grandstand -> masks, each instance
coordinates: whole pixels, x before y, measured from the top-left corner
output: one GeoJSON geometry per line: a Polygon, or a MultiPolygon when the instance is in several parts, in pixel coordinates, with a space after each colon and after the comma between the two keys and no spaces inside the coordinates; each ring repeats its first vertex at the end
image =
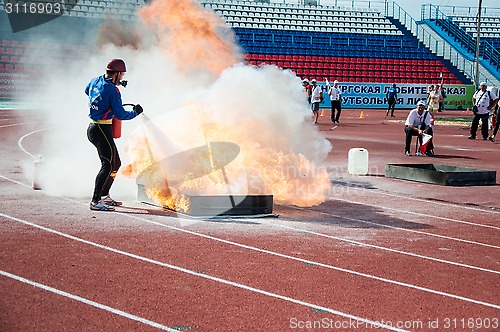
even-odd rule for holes
{"type": "MultiPolygon", "coordinates": [[[[401,19],[389,5],[378,2],[337,0],[334,5],[318,5],[315,1],[297,2],[290,1],[277,3],[265,1],[200,0],[200,4],[220,16],[235,33],[239,44],[245,55],[245,62],[250,65],[272,64],[293,71],[301,78],[315,78],[320,81],[337,79],[344,82],[375,84],[391,83],[427,85],[436,81],[443,73],[445,84],[471,85],[474,76],[471,70],[457,65],[452,58],[429,45],[429,39],[414,32],[406,19],[401,19]]],[[[132,20],[136,20],[136,9],[148,1],[133,0],[111,1],[73,0],[67,1],[64,9],[55,20],[21,31],[13,32],[5,11],[0,12],[0,76],[9,78],[0,81],[0,98],[11,98],[35,84],[36,69],[41,66],[49,66],[82,61],[96,42],[96,31],[104,21],[117,20],[126,26],[132,20]],[[55,37],[47,40],[47,36],[55,37]]],[[[488,23],[481,35],[494,46],[499,44],[500,17],[493,15],[484,19],[488,23]]],[[[456,12],[452,19],[474,38],[471,16],[456,12]]],[[[45,2],[64,3],[53,0],[45,2]]]]}

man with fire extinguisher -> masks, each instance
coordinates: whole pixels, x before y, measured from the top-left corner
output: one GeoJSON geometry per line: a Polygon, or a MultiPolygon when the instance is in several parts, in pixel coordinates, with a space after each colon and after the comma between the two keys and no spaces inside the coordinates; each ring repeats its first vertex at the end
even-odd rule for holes
{"type": "Polygon", "coordinates": [[[119,59],[113,59],[107,65],[105,74],[92,79],[85,88],[85,92],[89,98],[89,115],[91,122],[87,130],[87,136],[90,142],[96,147],[101,163],[101,167],[96,177],[93,195],[90,204],[90,210],[109,211],[114,211],[114,206],[122,205],[122,202],[116,201],[110,197],[109,192],[121,163],[117,148],[114,142],[114,138],[120,137],[121,127],[121,122],[118,120],[129,120],[134,118],[143,112],[142,107],[138,104],[134,106],[132,111],[125,110],[122,104],[120,92],[117,86],[120,85],[126,86],[127,81],[121,81],[126,71],[125,61],[119,59]]]}

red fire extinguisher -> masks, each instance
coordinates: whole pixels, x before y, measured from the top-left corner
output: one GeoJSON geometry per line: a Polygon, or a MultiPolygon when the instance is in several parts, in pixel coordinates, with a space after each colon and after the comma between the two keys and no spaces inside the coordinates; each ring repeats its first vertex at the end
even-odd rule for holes
{"type": "Polygon", "coordinates": [[[121,137],[122,125],[122,121],[114,117],[112,120],[112,130],[113,138],[119,138],[121,137]]]}

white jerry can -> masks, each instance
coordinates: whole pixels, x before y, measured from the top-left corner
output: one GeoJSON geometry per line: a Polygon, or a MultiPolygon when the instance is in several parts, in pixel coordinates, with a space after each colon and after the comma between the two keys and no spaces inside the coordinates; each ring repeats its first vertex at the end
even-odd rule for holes
{"type": "Polygon", "coordinates": [[[367,150],[363,148],[351,148],[348,153],[348,170],[349,174],[356,175],[364,175],[368,174],[368,161],[369,155],[367,150]]]}

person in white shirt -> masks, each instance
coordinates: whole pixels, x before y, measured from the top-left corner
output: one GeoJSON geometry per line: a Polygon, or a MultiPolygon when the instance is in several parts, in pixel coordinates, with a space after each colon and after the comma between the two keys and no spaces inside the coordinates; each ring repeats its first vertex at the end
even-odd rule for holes
{"type": "Polygon", "coordinates": [[[427,101],[428,110],[433,118],[434,112],[439,110],[439,103],[442,99],[442,86],[444,82],[444,78],[441,73],[441,81],[439,85],[438,83],[435,87],[431,85],[434,89],[429,89],[427,101]]]}
{"type": "Polygon", "coordinates": [[[339,82],[335,79],[333,87],[328,86],[329,89],[328,92],[331,102],[331,119],[332,123],[336,123],[334,122],[340,123],[339,118],[340,118],[341,110],[341,91],[339,87],[338,86],[339,82]],[[337,111],[337,113],[335,116],[335,111],[337,111]]]}
{"type": "Polygon", "coordinates": [[[318,123],[319,110],[319,106],[323,98],[322,91],[321,87],[317,85],[316,79],[312,79],[311,81],[312,85],[311,102],[313,114],[313,123],[316,124],[318,123]]]}
{"type": "MultiPolygon", "coordinates": [[[[418,101],[416,109],[411,110],[405,122],[405,131],[406,135],[405,146],[405,154],[408,156],[412,156],[410,149],[412,137],[415,136],[420,140],[420,144],[422,144],[422,137],[424,133],[431,135],[433,134],[430,120],[431,120],[429,112],[424,110],[426,105],[424,101],[418,101]]],[[[434,156],[432,141],[432,139],[427,146],[427,150],[425,153],[429,156],[434,156]]],[[[417,152],[417,156],[421,154],[420,152],[417,152]]]]}
{"type": "Polygon", "coordinates": [[[472,99],[473,101],[473,107],[474,117],[473,117],[469,139],[476,139],[476,134],[480,120],[482,121],[481,132],[484,140],[488,140],[488,123],[490,106],[494,106],[497,96],[492,92],[487,90],[487,86],[486,82],[480,82],[480,89],[475,92],[472,99]]]}

